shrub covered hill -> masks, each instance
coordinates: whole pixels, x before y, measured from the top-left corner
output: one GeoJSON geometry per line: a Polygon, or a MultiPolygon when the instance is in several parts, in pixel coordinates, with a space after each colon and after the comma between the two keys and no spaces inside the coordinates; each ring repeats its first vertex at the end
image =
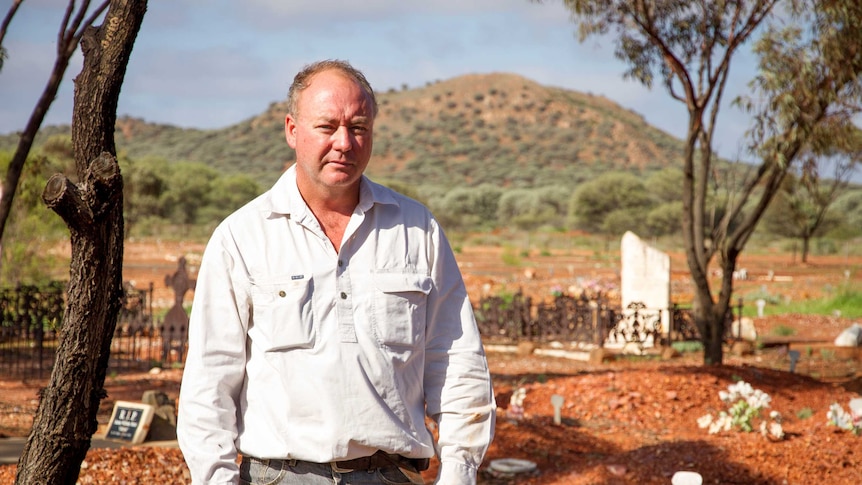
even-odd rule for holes
{"type": "MultiPolygon", "coordinates": [[[[417,88],[377,93],[381,111],[375,125],[374,157],[367,173],[376,179],[414,186],[475,186],[487,183],[500,187],[525,188],[553,185],[573,186],[608,170],[650,171],[681,162],[681,141],[645,122],[641,116],[603,97],[539,84],[511,73],[468,74],[417,88]]],[[[226,173],[238,172],[251,175],[267,188],[293,160],[294,153],[285,143],[283,133],[284,101],[272,103],[262,114],[221,129],[206,130],[181,128],[128,117],[118,118],[116,136],[118,151],[131,158],[158,157],[173,161],[199,161],[226,173]]],[[[69,132],[69,126],[44,127],[36,141],[37,146],[50,136],[69,132]]],[[[18,138],[13,134],[0,136],[0,150],[14,150],[18,138]]]]}

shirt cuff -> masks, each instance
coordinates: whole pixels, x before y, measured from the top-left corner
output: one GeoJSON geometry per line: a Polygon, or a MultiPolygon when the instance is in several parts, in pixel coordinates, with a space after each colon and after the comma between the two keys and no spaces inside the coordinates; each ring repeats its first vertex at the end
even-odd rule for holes
{"type": "Polygon", "coordinates": [[[477,478],[477,470],[462,463],[450,462],[441,463],[437,477],[434,483],[441,485],[450,485],[454,484],[463,485],[472,485],[476,484],[477,478]]]}

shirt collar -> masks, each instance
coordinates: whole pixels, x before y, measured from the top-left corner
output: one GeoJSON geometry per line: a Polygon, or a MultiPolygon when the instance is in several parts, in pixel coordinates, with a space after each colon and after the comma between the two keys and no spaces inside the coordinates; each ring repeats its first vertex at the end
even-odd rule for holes
{"type": "MultiPolygon", "coordinates": [[[[309,215],[310,211],[301,196],[296,184],[296,165],[294,164],[281,175],[270,191],[270,203],[268,208],[271,214],[288,215],[295,219],[300,219],[305,215],[309,215]]],[[[364,213],[371,209],[374,204],[397,204],[391,190],[379,184],[373,182],[364,175],[360,181],[360,199],[357,207],[358,211],[364,213]]]]}

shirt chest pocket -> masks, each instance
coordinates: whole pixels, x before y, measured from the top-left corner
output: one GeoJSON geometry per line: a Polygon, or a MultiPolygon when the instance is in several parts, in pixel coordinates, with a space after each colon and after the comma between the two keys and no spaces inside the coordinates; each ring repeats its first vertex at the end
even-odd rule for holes
{"type": "Polygon", "coordinates": [[[427,299],[432,286],[431,278],[423,274],[407,273],[378,273],[373,276],[374,293],[372,301],[373,307],[374,330],[379,343],[392,347],[413,347],[419,343],[424,336],[427,307],[427,299]]]}
{"type": "Polygon", "coordinates": [[[253,325],[248,332],[252,342],[266,351],[281,351],[296,348],[310,348],[314,345],[315,333],[312,308],[312,281],[308,279],[295,280],[287,279],[251,285],[252,319],[253,325]]]}

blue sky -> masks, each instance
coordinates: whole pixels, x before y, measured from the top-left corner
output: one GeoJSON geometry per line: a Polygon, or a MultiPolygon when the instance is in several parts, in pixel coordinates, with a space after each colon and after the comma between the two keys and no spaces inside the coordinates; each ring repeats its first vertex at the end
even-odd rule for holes
{"type": "MultiPolygon", "coordinates": [[[[119,102],[118,114],[142,118],[148,121],[204,129],[228,126],[265,111],[269,104],[284,98],[293,75],[303,65],[322,58],[345,58],[365,72],[375,89],[382,92],[390,88],[416,87],[470,73],[511,72],[543,84],[602,95],[644,116],[645,120],[679,138],[684,134],[688,118],[683,107],[659,87],[648,90],[636,82],[623,80],[624,65],[614,58],[612,41],[592,38],[581,44],[567,11],[558,0],[547,0],[541,4],[523,0],[369,0],[358,2],[335,0],[151,0],[133,51],[119,102]]],[[[66,2],[59,0],[24,0],[4,40],[9,54],[0,76],[0,134],[22,130],[45,85],[54,62],[57,32],[66,2]]],[[[743,135],[750,121],[736,108],[725,106],[721,115],[716,148],[724,157],[742,157],[743,135]]],[[[82,56],[75,54],[60,91],[43,124],[70,124],[74,77],[80,72],[82,56]]],[[[744,91],[755,70],[749,54],[734,63],[726,101],[744,91]]],[[[12,0],[0,0],[0,15],[5,15],[12,0]]]]}

